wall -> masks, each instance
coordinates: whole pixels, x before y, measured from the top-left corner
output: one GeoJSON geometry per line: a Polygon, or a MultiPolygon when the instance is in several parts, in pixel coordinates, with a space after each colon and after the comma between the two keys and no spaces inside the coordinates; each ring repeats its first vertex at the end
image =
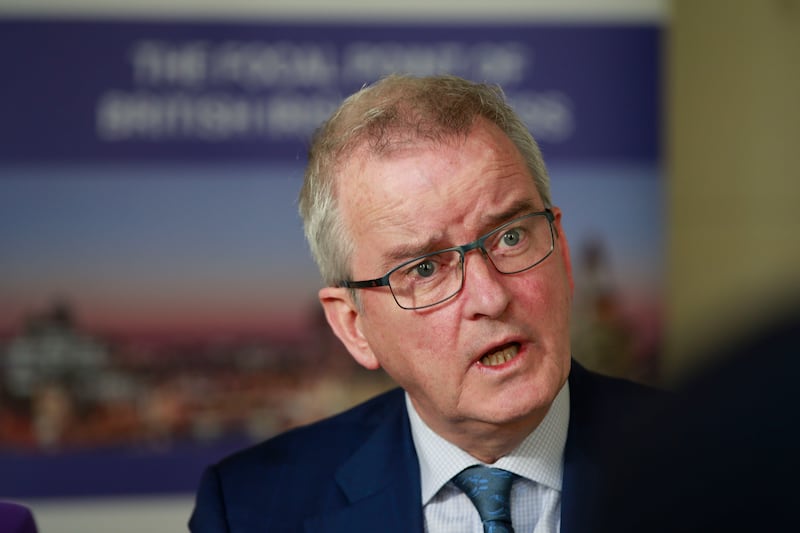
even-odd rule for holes
{"type": "Polygon", "coordinates": [[[771,315],[800,289],[800,210],[796,209],[800,193],[796,146],[800,136],[800,2],[794,0],[738,1],[716,0],[675,0],[672,5],[668,51],[667,124],[668,221],[667,360],[669,374],[675,379],[704,362],[701,355],[717,344],[730,342],[771,315]]]}

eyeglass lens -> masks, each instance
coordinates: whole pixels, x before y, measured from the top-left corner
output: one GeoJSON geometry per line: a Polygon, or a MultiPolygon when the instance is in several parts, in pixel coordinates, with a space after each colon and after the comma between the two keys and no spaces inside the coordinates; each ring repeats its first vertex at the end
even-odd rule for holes
{"type": "Polygon", "coordinates": [[[500,227],[470,244],[417,258],[402,265],[389,274],[389,286],[399,306],[408,309],[418,309],[438,304],[450,298],[459,292],[463,285],[463,253],[477,247],[482,249],[499,272],[506,274],[518,273],[531,268],[549,256],[553,248],[553,234],[548,218],[542,214],[524,216],[500,227]]]}

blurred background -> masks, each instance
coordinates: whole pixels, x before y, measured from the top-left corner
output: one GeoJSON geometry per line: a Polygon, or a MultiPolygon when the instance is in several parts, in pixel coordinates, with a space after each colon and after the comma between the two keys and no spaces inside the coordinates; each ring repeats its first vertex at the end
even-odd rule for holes
{"type": "Polygon", "coordinates": [[[409,1],[391,7],[364,1],[145,1],[114,7],[98,0],[0,0],[0,386],[0,498],[23,502],[33,509],[42,532],[105,531],[113,519],[115,531],[184,531],[202,467],[241,447],[343,409],[393,385],[385,375],[359,369],[329,332],[316,299],[320,280],[304,242],[295,200],[302,178],[308,136],[345,95],[389,72],[452,73],[501,85],[540,143],[551,173],[554,202],[563,209],[576,272],[574,356],[592,369],[668,387],[706,362],[702,355],[760,325],[797,294],[800,261],[797,169],[790,157],[800,136],[800,1],[657,0],[442,2],[409,1]]]}

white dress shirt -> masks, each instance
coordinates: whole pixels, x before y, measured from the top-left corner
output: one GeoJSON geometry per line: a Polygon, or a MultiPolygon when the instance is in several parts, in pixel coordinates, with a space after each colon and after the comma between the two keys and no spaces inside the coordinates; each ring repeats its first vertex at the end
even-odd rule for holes
{"type": "MultiPolygon", "coordinates": [[[[557,533],[560,529],[560,518],[563,458],[569,418],[569,390],[566,382],[542,422],[517,448],[490,466],[510,471],[521,477],[512,485],[511,502],[512,523],[516,533],[557,533]]],[[[464,468],[481,463],[466,452],[442,438],[423,422],[406,393],[406,401],[413,439],[420,465],[422,503],[426,533],[484,533],[477,510],[467,496],[449,480],[464,468]]]]}

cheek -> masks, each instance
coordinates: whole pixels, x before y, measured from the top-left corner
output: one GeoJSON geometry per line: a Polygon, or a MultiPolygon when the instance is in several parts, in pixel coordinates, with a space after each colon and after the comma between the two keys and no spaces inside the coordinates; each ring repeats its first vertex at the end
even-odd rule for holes
{"type": "Polygon", "coordinates": [[[413,312],[399,308],[391,298],[381,298],[382,295],[373,295],[370,299],[364,298],[362,315],[363,333],[371,348],[383,367],[388,370],[399,360],[418,351],[426,343],[424,332],[415,322],[413,312]],[[417,332],[413,336],[410,332],[417,332]]]}
{"type": "Polygon", "coordinates": [[[409,316],[393,325],[391,334],[394,339],[395,345],[401,353],[397,356],[407,359],[406,364],[418,368],[419,373],[425,373],[427,369],[432,369],[449,357],[449,353],[457,348],[457,329],[460,322],[453,317],[447,318],[441,313],[416,314],[408,310],[409,316]]]}
{"type": "Polygon", "coordinates": [[[369,319],[364,323],[368,341],[382,367],[397,381],[416,380],[424,380],[426,375],[441,373],[441,365],[447,365],[448,354],[457,347],[457,329],[460,323],[457,319],[447,314],[444,307],[435,312],[421,313],[398,308],[398,312],[383,310],[382,316],[370,311],[369,319]]]}
{"type": "Polygon", "coordinates": [[[541,333],[546,333],[548,329],[560,334],[562,330],[568,328],[572,302],[572,293],[568,276],[562,271],[554,271],[549,275],[532,276],[519,288],[518,297],[533,323],[541,333]],[[540,327],[544,324],[548,324],[547,328],[540,327]]]}

